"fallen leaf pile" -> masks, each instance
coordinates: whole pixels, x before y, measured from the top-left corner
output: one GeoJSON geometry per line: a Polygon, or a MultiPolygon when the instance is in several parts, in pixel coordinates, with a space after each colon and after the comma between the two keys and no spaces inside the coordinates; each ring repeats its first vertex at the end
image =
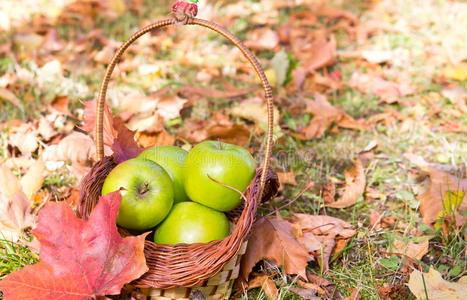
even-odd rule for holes
{"type": "MultiPolygon", "coordinates": [[[[316,259],[322,266],[323,270],[328,270],[330,257],[343,249],[347,240],[357,233],[350,224],[339,219],[328,216],[316,216],[305,214],[293,214],[290,221],[277,217],[271,217],[261,218],[254,224],[245,255],[242,257],[240,274],[243,280],[248,281],[250,273],[255,265],[260,261],[265,260],[283,268],[286,274],[298,275],[303,280],[307,281],[311,275],[307,274],[306,269],[308,262],[316,259]]],[[[264,275],[252,276],[256,287],[258,280],[263,284],[271,284],[264,275]]],[[[310,293],[298,290],[297,293],[310,293]]],[[[320,295],[326,292],[320,290],[320,295]]],[[[302,285],[310,285],[308,282],[302,285]]],[[[271,290],[272,286],[267,288],[271,290]]]]}
{"type": "Polygon", "coordinates": [[[23,235],[23,231],[35,227],[36,219],[34,204],[39,204],[44,200],[35,198],[44,180],[46,172],[44,162],[40,159],[33,163],[26,174],[19,180],[5,165],[0,165],[0,184],[2,188],[0,192],[0,228],[3,238],[16,242],[23,235]]]}
{"type": "Polygon", "coordinates": [[[73,299],[86,299],[106,295],[119,294],[123,285],[137,278],[147,271],[143,250],[146,233],[139,236],[122,238],[118,232],[115,222],[121,200],[121,196],[118,191],[100,198],[99,202],[91,214],[88,220],[79,219],[67,203],[48,203],[40,212],[38,218],[38,226],[33,232],[41,244],[40,257],[39,263],[31,265],[10,274],[0,282],[0,288],[3,292],[6,299],[26,299],[31,298],[56,299],[60,298],[73,299]]]}

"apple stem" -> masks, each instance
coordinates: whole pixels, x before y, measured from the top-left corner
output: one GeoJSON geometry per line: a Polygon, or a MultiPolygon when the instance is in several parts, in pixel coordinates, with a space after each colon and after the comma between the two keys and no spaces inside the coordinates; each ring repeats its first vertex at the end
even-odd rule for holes
{"type": "Polygon", "coordinates": [[[222,150],[222,146],[220,138],[218,138],[217,142],[218,140],[218,146],[219,150],[222,150]]]}
{"type": "Polygon", "coordinates": [[[139,192],[140,195],[142,195],[146,194],[149,190],[149,184],[148,182],[144,182],[144,184],[140,191],[139,192]]]}

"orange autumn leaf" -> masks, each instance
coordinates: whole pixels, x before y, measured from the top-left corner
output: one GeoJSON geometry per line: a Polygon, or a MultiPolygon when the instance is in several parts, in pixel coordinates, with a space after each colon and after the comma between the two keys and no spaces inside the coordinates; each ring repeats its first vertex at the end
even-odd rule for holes
{"type": "MultiPolygon", "coordinates": [[[[423,219],[423,223],[430,224],[436,221],[439,217],[439,213],[443,211],[443,201],[447,192],[466,192],[467,190],[467,178],[460,178],[439,170],[432,164],[426,161],[422,157],[409,153],[404,156],[411,162],[421,169],[429,178],[428,188],[421,194],[417,195],[417,198],[420,202],[420,209],[423,219]]],[[[460,214],[456,211],[456,221],[458,226],[461,226],[467,220],[466,216],[460,214]]],[[[463,198],[458,208],[458,211],[467,210],[467,193],[465,193],[463,198]]]]}
{"type": "Polygon", "coordinates": [[[271,300],[278,299],[279,294],[276,286],[273,280],[269,278],[267,274],[262,274],[260,275],[255,277],[249,281],[248,285],[248,289],[258,288],[262,289],[267,298],[271,300]]]}
{"type": "Polygon", "coordinates": [[[240,274],[245,281],[248,281],[248,276],[254,266],[260,261],[264,259],[270,260],[274,260],[278,266],[283,266],[286,274],[296,274],[306,278],[305,270],[307,265],[307,261],[310,257],[306,249],[296,241],[292,235],[292,226],[288,221],[278,218],[261,218],[254,223],[245,255],[242,257],[240,274]]]}
{"type": "Polygon", "coordinates": [[[329,259],[333,253],[345,246],[345,241],[357,233],[353,230],[352,225],[346,222],[334,217],[320,215],[298,214],[293,214],[292,219],[294,231],[294,234],[299,242],[311,253],[316,257],[318,262],[323,264],[323,270],[327,270],[329,259]],[[344,240],[344,243],[340,240],[344,240]]]}
{"type": "Polygon", "coordinates": [[[306,112],[310,113],[314,116],[308,125],[308,126],[303,129],[306,139],[318,138],[322,137],[325,131],[332,129],[333,124],[341,127],[351,129],[365,129],[366,125],[354,119],[342,110],[335,107],[330,103],[328,101],[324,95],[319,94],[315,94],[314,100],[309,99],[305,99],[306,105],[306,112]]]}
{"type": "Polygon", "coordinates": [[[346,184],[344,188],[344,194],[337,201],[332,203],[326,204],[326,206],[336,208],[345,208],[351,206],[355,204],[357,199],[362,195],[365,190],[366,180],[362,164],[359,158],[354,158],[354,166],[349,170],[344,171],[345,178],[346,184]]]}

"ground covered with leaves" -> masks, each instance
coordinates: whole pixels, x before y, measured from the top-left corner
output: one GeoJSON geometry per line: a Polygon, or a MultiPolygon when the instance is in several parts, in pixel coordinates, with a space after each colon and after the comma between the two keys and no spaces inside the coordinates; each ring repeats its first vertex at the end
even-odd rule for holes
{"type": "MultiPolygon", "coordinates": [[[[281,184],[279,195],[259,208],[259,218],[253,229],[234,295],[242,299],[467,299],[467,228],[467,172],[467,3],[460,1],[428,1],[262,0],[214,1],[200,0],[199,17],[217,22],[238,36],[252,50],[263,67],[274,91],[274,145],[271,169],[278,173],[281,184]]],[[[51,246],[50,228],[64,223],[38,223],[37,215],[51,215],[49,205],[60,205],[61,214],[68,217],[75,230],[89,226],[71,218],[69,207],[77,209],[80,181],[95,161],[91,102],[96,96],[107,64],[120,44],[136,30],[168,15],[172,2],[143,0],[15,1],[3,0],[0,9],[0,185],[0,278],[39,261],[35,268],[48,269],[54,255],[77,255],[84,260],[79,253],[68,254],[51,246]]],[[[123,56],[113,74],[107,100],[117,122],[136,132],[134,138],[140,147],[174,144],[188,150],[201,140],[218,139],[247,147],[260,165],[264,151],[263,143],[267,120],[261,86],[246,58],[224,38],[204,29],[180,25],[143,36],[123,56]]],[[[86,295],[113,293],[146,270],[139,259],[139,267],[117,278],[111,271],[98,283],[92,269],[86,270],[90,285],[75,288],[86,295]]],[[[135,241],[122,239],[110,228],[107,237],[127,247],[127,256],[114,256],[121,262],[142,255],[135,241]]],[[[106,153],[110,154],[115,132],[108,125],[106,153]]],[[[106,265],[105,257],[95,256],[95,265],[106,265]]],[[[115,206],[98,212],[115,214],[115,206]]],[[[80,243],[63,232],[56,235],[80,243]]]]}

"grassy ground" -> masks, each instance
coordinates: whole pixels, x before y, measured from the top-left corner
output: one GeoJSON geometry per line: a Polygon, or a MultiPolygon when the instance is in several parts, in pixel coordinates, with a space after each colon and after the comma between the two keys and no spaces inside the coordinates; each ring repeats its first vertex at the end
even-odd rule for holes
{"type": "MultiPolygon", "coordinates": [[[[378,199],[361,197],[353,207],[342,209],[325,208],[320,195],[314,191],[306,192],[302,198],[280,213],[285,216],[293,212],[331,215],[350,222],[359,230],[339,255],[331,259],[329,272],[322,274],[318,265],[310,265],[309,271],[335,282],[343,295],[350,295],[349,288],[358,288],[363,299],[379,299],[377,288],[385,284],[392,286],[408,278],[407,262],[404,257],[385,253],[396,235],[411,240],[415,231],[431,236],[429,252],[420,263],[425,267],[432,266],[441,271],[447,280],[456,280],[467,273],[465,241],[461,235],[449,236],[449,243],[442,243],[442,233],[423,225],[416,196],[418,181],[412,174],[414,166],[403,157],[404,153],[417,153],[430,162],[441,164],[464,176],[467,163],[467,135],[463,132],[448,132],[437,127],[448,121],[454,121],[463,126],[467,126],[467,114],[453,115],[456,104],[441,94],[446,82],[466,87],[467,82],[443,78],[445,63],[436,61],[425,52],[452,43],[466,43],[465,33],[459,34],[459,26],[465,23],[465,3],[452,1],[398,1],[329,1],[329,5],[353,12],[362,23],[369,19],[378,18],[405,30],[386,31],[370,36],[365,45],[369,48],[393,52],[398,58],[391,64],[384,64],[376,70],[388,78],[402,77],[417,86],[417,91],[410,96],[400,97],[400,101],[392,104],[380,103],[378,97],[361,93],[348,85],[353,73],[368,71],[368,65],[342,55],[337,55],[337,62],[325,71],[330,72],[338,70],[342,73],[343,88],[327,92],[328,100],[355,118],[368,118],[390,108],[413,120],[410,127],[401,132],[399,120],[390,125],[380,124],[368,130],[352,130],[340,129],[337,133],[326,131],[322,138],[303,141],[288,134],[282,136],[274,148],[273,167],[279,171],[293,170],[298,186],[286,185],[275,205],[280,206],[280,200],[292,199],[312,180],[317,187],[329,180],[344,180],[343,171],[351,166],[353,157],[372,140],[377,140],[379,145],[373,159],[365,170],[367,186],[380,192],[382,196],[378,199]],[[397,227],[376,229],[369,225],[369,217],[372,209],[396,218],[397,227]],[[439,111],[431,115],[433,100],[440,107],[439,111]],[[407,26],[418,21],[418,27],[407,26]]],[[[91,99],[97,90],[105,67],[86,59],[86,53],[81,53],[68,61],[61,57],[66,70],[63,76],[37,86],[19,84],[15,91],[24,104],[23,110],[4,102],[0,115],[0,120],[19,119],[24,121],[37,120],[55,95],[65,91],[71,100],[70,108],[78,117],[83,108],[79,101],[91,99]]],[[[140,63],[156,60],[172,61],[163,71],[161,76],[154,81],[133,77],[130,71],[125,80],[115,79],[134,88],[156,90],[167,85],[199,84],[196,79],[197,69],[183,64],[180,59],[186,49],[190,49],[196,59],[200,57],[200,65],[223,66],[226,71],[234,65],[222,56],[225,46],[215,36],[194,34],[182,30],[176,37],[175,47],[163,49],[157,53],[130,53],[131,58],[140,63]]],[[[98,16],[94,25],[77,27],[73,22],[55,24],[59,35],[64,41],[75,39],[78,33],[86,33],[95,28],[104,30],[102,35],[121,42],[141,25],[141,20],[159,19],[167,13],[168,4],[145,0],[139,15],[131,10],[112,22],[107,16],[98,16]]],[[[12,271],[37,260],[26,248],[3,241],[0,247],[0,273],[2,277],[12,271]]],[[[279,107],[283,132],[288,128],[296,129],[307,124],[312,117],[307,113],[291,114],[286,104],[299,100],[300,95],[289,93],[282,87],[275,87],[276,103],[279,107]]],[[[34,71],[43,63],[40,56],[22,56],[0,55],[0,75],[22,67],[34,71]]],[[[228,100],[195,105],[193,112],[200,118],[233,105],[228,100]]],[[[230,30],[243,39],[253,27],[246,14],[235,18],[228,25],[230,30]]],[[[279,270],[276,282],[280,290],[281,299],[300,299],[287,291],[295,283],[279,270]]],[[[349,52],[360,46],[344,32],[337,32],[338,52],[349,52]]],[[[231,13],[224,9],[224,2],[210,3],[205,14],[219,20],[231,13]]],[[[46,189],[52,190],[57,186],[74,184],[67,175],[59,176],[55,174],[46,180],[46,189]]],[[[278,24],[286,24],[292,12],[304,10],[303,6],[279,9],[278,24]]],[[[257,54],[263,66],[269,69],[274,52],[258,50],[257,54]]],[[[257,288],[243,295],[241,299],[265,299],[264,293],[257,288]]],[[[0,152],[6,157],[8,129],[3,126],[1,139],[4,144],[0,152]]],[[[173,134],[184,124],[182,119],[165,126],[173,134]]],[[[260,12],[263,8],[260,2],[245,0],[246,6],[260,12]]],[[[0,32],[0,44],[8,41],[13,32],[0,32]]],[[[409,291],[403,286],[399,299],[413,299],[409,291]]],[[[249,86],[240,80],[229,79],[236,87],[249,86]]],[[[251,147],[257,147],[262,136],[252,138],[251,147]]],[[[214,80],[209,86],[222,87],[221,80],[214,80]]],[[[173,41],[160,39],[169,46],[173,41]]],[[[73,123],[79,120],[68,117],[73,123]]]]}

